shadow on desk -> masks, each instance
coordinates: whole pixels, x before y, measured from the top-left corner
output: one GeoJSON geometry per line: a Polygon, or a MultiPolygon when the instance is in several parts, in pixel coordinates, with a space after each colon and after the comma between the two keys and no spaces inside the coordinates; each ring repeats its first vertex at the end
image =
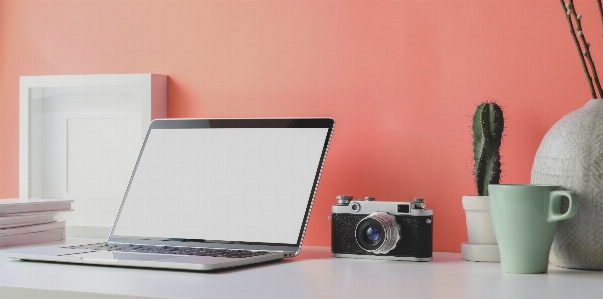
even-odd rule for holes
{"type": "MultiPolygon", "coordinates": [[[[329,247],[318,247],[311,246],[307,247],[303,247],[299,255],[290,261],[301,260],[324,259],[328,259],[333,258],[329,247]]],[[[433,262],[442,263],[451,262],[449,263],[456,262],[462,260],[459,254],[457,253],[440,252],[438,255],[434,255],[433,262]]]]}
{"type": "Polygon", "coordinates": [[[549,268],[547,274],[550,275],[564,275],[570,273],[573,277],[594,278],[600,281],[603,281],[603,271],[599,270],[594,270],[572,269],[564,268],[553,266],[549,262],[549,268]]]}
{"type": "Polygon", "coordinates": [[[324,259],[328,259],[332,258],[332,255],[329,247],[318,247],[310,246],[308,247],[302,247],[302,248],[300,252],[295,258],[291,259],[292,261],[297,260],[303,260],[324,259]]]}
{"type": "Polygon", "coordinates": [[[185,270],[177,269],[136,267],[126,266],[114,266],[98,264],[86,264],[68,263],[45,261],[16,260],[12,260],[11,263],[32,263],[55,264],[67,265],[71,267],[94,267],[109,268],[132,269],[150,271],[159,271],[192,273],[207,274],[224,274],[255,269],[267,267],[277,264],[281,263],[294,262],[291,260],[274,260],[261,263],[240,266],[206,271],[185,270]]]}

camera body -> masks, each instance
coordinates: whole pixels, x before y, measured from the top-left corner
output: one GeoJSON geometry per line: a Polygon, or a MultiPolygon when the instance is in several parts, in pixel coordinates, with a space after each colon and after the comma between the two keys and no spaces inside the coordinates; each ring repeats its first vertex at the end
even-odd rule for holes
{"type": "Polygon", "coordinates": [[[368,197],[363,200],[352,200],[352,196],[337,196],[338,203],[332,207],[332,214],[330,218],[332,227],[331,249],[334,257],[342,257],[395,260],[418,261],[432,261],[433,211],[426,209],[422,199],[417,198],[412,202],[376,202],[373,197],[368,197]]]}

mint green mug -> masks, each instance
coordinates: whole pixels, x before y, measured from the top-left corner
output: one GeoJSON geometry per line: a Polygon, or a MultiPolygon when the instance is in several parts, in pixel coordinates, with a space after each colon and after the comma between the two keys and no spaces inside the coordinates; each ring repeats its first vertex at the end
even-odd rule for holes
{"type": "Polygon", "coordinates": [[[558,221],[571,218],[577,213],[579,205],[574,192],[561,190],[561,186],[551,185],[518,185],[506,184],[497,185],[493,184],[488,187],[490,199],[490,208],[495,234],[499,248],[502,271],[512,273],[547,273],[549,254],[558,221]],[[560,214],[561,198],[566,196],[569,200],[569,208],[565,213],[560,214]]]}

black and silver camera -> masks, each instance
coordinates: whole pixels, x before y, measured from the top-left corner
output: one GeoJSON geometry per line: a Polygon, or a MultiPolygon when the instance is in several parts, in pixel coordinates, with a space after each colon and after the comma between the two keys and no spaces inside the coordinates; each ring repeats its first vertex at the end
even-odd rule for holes
{"type": "Polygon", "coordinates": [[[418,261],[432,261],[433,211],[426,209],[422,198],[417,198],[412,202],[388,202],[376,201],[371,197],[367,197],[363,200],[352,200],[352,196],[342,195],[337,197],[337,204],[332,207],[331,223],[332,227],[332,236],[331,240],[333,257],[342,257],[418,261]]]}

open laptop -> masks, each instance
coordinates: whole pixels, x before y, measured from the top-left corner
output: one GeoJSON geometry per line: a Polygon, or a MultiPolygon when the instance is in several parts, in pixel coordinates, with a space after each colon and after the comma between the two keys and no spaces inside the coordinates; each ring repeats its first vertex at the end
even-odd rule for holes
{"type": "Polygon", "coordinates": [[[6,256],[17,259],[87,264],[195,270],[211,270],[257,263],[293,257],[299,253],[334,126],[334,120],[329,118],[305,118],[301,119],[160,119],[151,123],[119,211],[107,242],[74,246],[30,248],[8,252],[6,256]]]}

